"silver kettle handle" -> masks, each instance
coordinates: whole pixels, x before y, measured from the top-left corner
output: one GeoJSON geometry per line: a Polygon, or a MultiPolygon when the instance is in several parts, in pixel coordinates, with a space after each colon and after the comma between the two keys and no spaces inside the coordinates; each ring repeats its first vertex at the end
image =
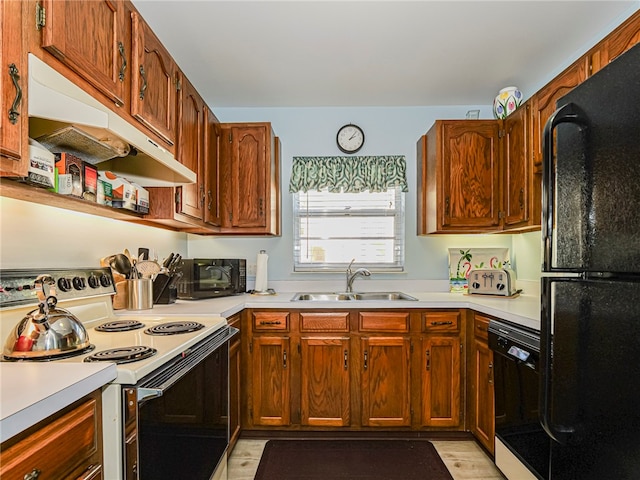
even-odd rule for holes
{"type": "Polygon", "coordinates": [[[48,314],[50,307],[55,307],[57,302],[55,285],[55,281],[49,274],[40,274],[34,282],[36,289],[37,296],[40,301],[40,307],[41,313],[48,314]]]}

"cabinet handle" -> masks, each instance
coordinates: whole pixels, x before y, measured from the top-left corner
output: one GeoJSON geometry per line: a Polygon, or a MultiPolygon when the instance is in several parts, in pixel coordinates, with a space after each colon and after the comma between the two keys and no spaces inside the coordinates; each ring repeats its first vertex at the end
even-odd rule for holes
{"type": "Polygon", "coordinates": [[[446,197],[445,200],[445,216],[448,217],[450,216],[449,209],[450,211],[450,201],[449,197],[446,197]]]}
{"type": "Polygon", "coordinates": [[[344,370],[348,370],[348,350],[344,350],[344,370]]]}
{"type": "Polygon", "coordinates": [[[277,320],[275,321],[260,321],[260,325],[280,325],[281,323],[282,322],[277,320]]]}
{"type": "Polygon", "coordinates": [[[120,55],[122,59],[121,67],[119,73],[119,79],[122,83],[123,82],[125,78],[125,72],[127,65],[124,46],[122,42],[118,42],[118,50],[120,55]]]}
{"type": "Polygon", "coordinates": [[[139,70],[143,81],[142,86],[139,93],[139,99],[144,100],[146,90],[147,90],[148,86],[147,82],[146,73],[143,65],[140,65],[139,70]]]}
{"type": "Polygon", "coordinates": [[[206,196],[204,189],[204,185],[201,184],[200,187],[200,208],[203,209],[204,207],[205,200],[206,196]]]}
{"type": "Polygon", "coordinates": [[[367,370],[368,364],[368,351],[365,350],[364,353],[364,370],[367,370]]]}
{"type": "Polygon", "coordinates": [[[287,353],[285,349],[283,352],[283,368],[286,369],[287,367],[287,353]]]}
{"type": "Polygon", "coordinates": [[[23,479],[26,480],[34,480],[38,479],[39,475],[40,475],[41,471],[36,468],[35,468],[29,473],[24,475],[23,479]]]}
{"type": "Polygon", "coordinates": [[[521,188],[519,194],[519,200],[520,210],[523,211],[524,209],[524,190],[525,189],[521,188]]]}
{"type": "Polygon", "coordinates": [[[259,200],[259,216],[263,216],[264,215],[264,211],[263,204],[264,203],[262,198],[260,199],[259,200]]]}
{"type": "Polygon", "coordinates": [[[431,325],[434,326],[451,325],[454,323],[451,321],[433,321],[432,320],[431,325]]]}
{"type": "Polygon", "coordinates": [[[426,370],[429,371],[430,369],[430,351],[428,348],[426,351],[426,370]]]}
{"type": "Polygon", "coordinates": [[[18,110],[18,107],[21,102],[22,96],[22,90],[19,83],[20,78],[18,69],[14,63],[9,64],[9,75],[12,80],[16,90],[16,95],[11,107],[9,110],[9,120],[11,124],[16,124],[18,120],[20,113],[18,110]]]}
{"type": "Polygon", "coordinates": [[[493,363],[491,362],[488,367],[489,368],[488,375],[488,382],[489,384],[493,384],[493,363]]]}

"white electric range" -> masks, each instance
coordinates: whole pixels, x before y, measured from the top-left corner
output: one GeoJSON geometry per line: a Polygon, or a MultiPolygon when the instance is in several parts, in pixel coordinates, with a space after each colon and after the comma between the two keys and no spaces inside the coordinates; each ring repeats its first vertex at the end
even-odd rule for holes
{"type": "Polygon", "coordinates": [[[104,465],[105,478],[112,480],[135,478],[200,478],[208,480],[215,471],[221,470],[228,442],[227,414],[228,402],[228,342],[237,331],[227,326],[227,320],[217,315],[163,317],[148,309],[141,314],[115,314],[111,302],[115,291],[109,268],[84,269],[0,270],[0,337],[5,345],[2,361],[15,361],[15,354],[10,353],[14,327],[31,312],[38,309],[38,299],[34,282],[38,275],[47,274],[53,279],[58,306],[72,313],[84,326],[91,346],[83,351],[54,356],[45,360],[21,360],[17,361],[82,362],[106,361],[116,363],[117,378],[102,390],[104,465]],[[189,455],[198,453],[197,444],[208,445],[207,461],[195,457],[187,461],[189,455]],[[161,446],[169,444],[181,456],[172,462],[161,446]],[[203,465],[196,470],[188,470],[190,463],[203,465]]]}

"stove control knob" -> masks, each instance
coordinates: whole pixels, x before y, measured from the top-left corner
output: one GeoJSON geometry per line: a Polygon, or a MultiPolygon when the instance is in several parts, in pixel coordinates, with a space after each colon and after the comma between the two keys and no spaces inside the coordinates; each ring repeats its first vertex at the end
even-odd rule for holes
{"type": "Polygon", "coordinates": [[[91,274],[88,279],[88,283],[90,287],[94,289],[99,287],[100,285],[99,279],[98,278],[95,274],[91,274]]]}
{"type": "Polygon", "coordinates": [[[59,289],[63,292],[67,292],[71,290],[73,288],[71,282],[68,278],[62,277],[57,281],[59,289]]]}
{"type": "Polygon", "coordinates": [[[106,274],[102,274],[101,276],[100,274],[100,283],[103,287],[107,287],[111,285],[112,284],[110,276],[106,274]]]}
{"type": "Polygon", "coordinates": [[[82,290],[86,288],[86,283],[84,278],[77,276],[73,278],[73,287],[77,290],[82,290]]]}

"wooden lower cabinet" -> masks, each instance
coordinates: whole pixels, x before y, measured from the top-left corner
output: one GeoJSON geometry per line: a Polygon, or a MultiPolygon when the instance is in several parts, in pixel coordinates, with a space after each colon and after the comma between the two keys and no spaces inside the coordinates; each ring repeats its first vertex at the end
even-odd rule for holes
{"type": "Polygon", "coordinates": [[[33,478],[68,478],[89,480],[103,478],[102,437],[102,421],[101,392],[97,390],[59,413],[44,420],[35,426],[2,444],[0,456],[0,477],[7,480],[33,478]]]}
{"type": "Polygon", "coordinates": [[[305,336],[300,339],[301,383],[300,407],[301,411],[301,424],[307,426],[321,426],[342,427],[350,425],[351,416],[350,401],[350,346],[349,337],[339,336],[305,336]]]}
{"type": "Polygon", "coordinates": [[[488,325],[491,318],[475,313],[473,320],[473,333],[471,341],[471,351],[469,369],[469,407],[470,429],[479,442],[492,454],[494,453],[494,435],[495,431],[494,404],[493,353],[488,346],[488,325]]]}
{"type": "Polygon", "coordinates": [[[250,309],[243,312],[243,348],[248,353],[243,358],[242,386],[247,396],[243,399],[242,428],[246,430],[335,430],[356,431],[379,430],[464,430],[463,358],[464,316],[460,310],[433,311],[417,310],[295,310],[286,312],[264,309],[250,309]],[[421,359],[425,347],[430,350],[429,371],[421,359]],[[434,324],[427,327],[427,319],[434,324]]]}
{"type": "Polygon", "coordinates": [[[410,354],[411,342],[409,336],[377,336],[362,338],[362,425],[377,427],[407,427],[411,425],[410,384],[410,354]]]}
{"type": "MultiPolygon", "coordinates": [[[[241,387],[241,332],[230,342],[229,353],[229,448],[228,453],[231,454],[239,437],[241,429],[240,417],[242,404],[241,403],[242,394],[241,387]]],[[[241,314],[235,314],[228,319],[228,324],[241,330],[241,314]]]]}

